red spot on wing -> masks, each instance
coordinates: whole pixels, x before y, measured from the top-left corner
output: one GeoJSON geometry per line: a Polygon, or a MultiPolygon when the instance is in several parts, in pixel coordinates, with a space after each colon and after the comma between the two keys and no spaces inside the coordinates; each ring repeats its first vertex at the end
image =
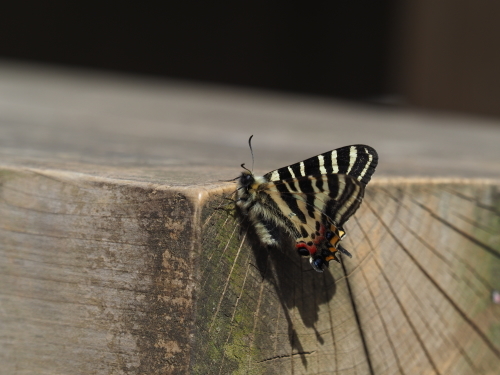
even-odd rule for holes
{"type": "Polygon", "coordinates": [[[318,250],[316,246],[317,245],[318,245],[324,241],[326,241],[325,232],[326,234],[326,229],[322,223],[319,229],[319,236],[318,234],[316,235],[314,240],[310,241],[308,245],[305,241],[300,241],[296,243],[296,248],[304,248],[308,251],[310,255],[312,255],[316,254],[317,250],[318,250]],[[311,241],[313,243],[311,244],[310,244],[311,241]]]}

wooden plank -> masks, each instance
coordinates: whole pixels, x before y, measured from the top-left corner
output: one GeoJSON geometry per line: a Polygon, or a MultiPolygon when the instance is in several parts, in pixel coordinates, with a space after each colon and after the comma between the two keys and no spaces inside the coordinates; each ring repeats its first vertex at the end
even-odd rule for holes
{"type": "Polygon", "coordinates": [[[247,142],[250,135],[254,134],[255,170],[262,173],[338,147],[362,143],[370,145],[379,151],[380,161],[376,176],[414,176],[500,178],[500,161],[498,149],[500,142],[500,119],[456,116],[440,113],[428,113],[384,107],[367,106],[314,97],[283,95],[277,93],[243,90],[234,88],[188,84],[176,81],[165,81],[108,75],[101,73],[14,64],[0,61],[0,160],[4,163],[44,168],[48,167],[120,179],[125,178],[175,185],[203,183],[232,178],[239,174],[239,164],[251,162],[247,142]],[[193,173],[183,171],[183,166],[198,167],[193,173]]]}

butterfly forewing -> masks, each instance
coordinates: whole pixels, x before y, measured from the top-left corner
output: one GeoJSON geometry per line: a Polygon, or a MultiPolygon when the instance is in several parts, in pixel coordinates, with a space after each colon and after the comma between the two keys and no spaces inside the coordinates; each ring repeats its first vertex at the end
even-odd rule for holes
{"type": "Polygon", "coordinates": [[[331,174],[344,174],[352,176],[360,181],[364,186],[369,182],[378,162],[378,157],[377,153],[372,147],[364,145],[352,145],[340,148],[318,155],[297,163],[267,173],[264,177],[270,181],[278,181],[293,178],[331,174]]]}

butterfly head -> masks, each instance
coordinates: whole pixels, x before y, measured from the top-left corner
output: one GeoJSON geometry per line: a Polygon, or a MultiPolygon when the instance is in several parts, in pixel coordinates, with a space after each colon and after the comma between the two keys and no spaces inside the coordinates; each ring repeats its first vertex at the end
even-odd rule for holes
{"type": "Polygon", "coordinates": [[[245,170],[241,174],[238,180],[238,187],[242,189],[246,190],[255,182],[255,178],[252,172],[245,168],[243,163],[242,166],[245,170]]]}
{"type": "Polygon", "coordinates": [[[242,209],[245,215],[250,208],[258,203],[258,198],[259,191],[265,190],[267,180],[263,177],[254,175],[251,171],[247,169],[243,165],[241,166],[245,169],[237,179],[236,202],[237,206],[242,209]]]}

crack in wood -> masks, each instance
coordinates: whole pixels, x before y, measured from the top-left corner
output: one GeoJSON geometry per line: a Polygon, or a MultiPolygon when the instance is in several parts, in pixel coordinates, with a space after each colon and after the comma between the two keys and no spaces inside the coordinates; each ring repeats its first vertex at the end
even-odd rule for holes
{"type": "MultiPolygon", "coordinates": [[[[476,289],[468,278],[460,278],[453,270],[453,265],[447,258],[442,255],[443,254],[426,241],[414,231],[404,223],[398,220],[401,225],[424,246],[428,249],[437,257],[444,263],[449,267],[449,275],[458,282],[462,281],[467,284],[470,289],[475,293],[477,297],[481,298],[482,296],[479,291],[476,289]]],[[[462,259],[460,256],[456,255],[453,257],[464,267],[475,276],[478,281],[487,289],[491,288],[487,281],[478,274],[474,268],[470,266],[470,264],[462,259]]]]}
{"type": "MultiPolygon", "coordinates": [[[[364,271],[361,269],[361,273],[364,279],[367,286],[368,286],[368,290],[376,308],[378,314],[382,323],[385,335],[388,341],[396,361],[397,366],[400,373],[404,375],[405,372],[400,362],[399,356],[396,349],[390,334],[389,333],[387,325],[384,319],[384,315],[374,294],[373,293],[372,288],[370,288],[370,284],[364,271]]],[[[366,232],[361,225],[355,216],[354,219],[360,229],[370,248],[373,253],[375,250],[369,236],[368,236],[366,232]]],[[[360,331],[362,328],[360,326],[360,331]]]]}
{"type": "Polygon", "coordinates": [[[255,362],[256,364],[272,361],[282,359],[287,359],[296,356],[305,356],[310,355],[315,353],[317,351],[312,351],[308,352],[300,352],[289,354],[284,355],[276,356],[259,361],[255,362]]]}
{"type": "Polygon", "coordinates": [[[461,230],[449,222],[438,215],[433,211],[424,205],[413,198],[411,198],[414,203],[419,206],[430,214],[434,218],[442,223],[462,236],[477,245],[482,248],[496,257],[500,259],[500,252],[488,245],[478,240],[477,239],[461,230]]]}
{"type": "MultiPolygon", "coordinates": [[[[423,239],[424,238],[417,233],[402,220],[401,219],[397,219],[400,224],[421,243],[427,248],[436,256],[449,266],[452,267],[452,265],[449,260],[442,255],[436,248],[423,239]]],[[[466,261],[455,252],[454,256],[467,270],[473,274],[475,278],[481,282],[485,287],[487,289],[493,289],[492,285],[484,278],[474,268],[470,266],[470,263],[466,261]]],[[[409,212],[411,212],[411,208],[395,197],[389,192],[385,189],[379,189],[386,194],[400,206],[405,208],[409,212]]]]}
{"type": "MultiPolygon", "coordinates": [[[[375,258],[375,263],[377,266],[381,275],[382,275],[395,300],[404,316],[419,344],[429,363],[437,374],[440,374],[435,363],[430,354],[422,339],[419,334],[417,329],[414,325],[409,316],[408,312],[403,305],[401,301],[393,287],[390,281],[379,262],[375,258]]],[[[382,219],[372,207],[367,203],[366,204],[367,206],[377,218],[387,231],[393,238],[400,247],[403,248],[402,244],[392,233],[389,228],[382,219]]],[[[415,264],[416,260],[412,259],[415,264]]]]}
{"type": "MultiPolygon", "coordinates": [[[[373,367],[371,361],[370,355],[364,332],[361,323],[354,296],[350,285],[349,278],[346,276],[345,278],[348,294],[350,296],[350,300],[352,308],[361,339],[362,344],[364,353],[366,358],[370,374],[373,375],[374,373],[373,367]]],[[[342,257],[340,261],[344,275],[348,275],[347,274],[347,271],[342,257]]]]}
{"type": "Polygon", "coordinates": [[[476,221],[471,220],[467,217],[457,212],[453,212],[453,214],[462,220],[473,226],[486,232],[490,234],[491,234],[495,235],[498,231],[493,228],[488,227],[481,224],[476,221]]]}
{"type": "Polygon", "coordinates": [[[451,194],[468,201],[473,203],[478,207],[489,211],[493,213],[497,216],[500,216],[500,212],[494,207],[486,205],[482,203],[475,198],[469,197],[464,194],[452,189],[445,189],[451,194]]]}
{"type": "MultiPolygon", "coordinates": [[[[472,373],[477,374],[482,373],[474,364],[471,358],[468,354],[466,350],[460,345],[453,335],[447,336],[441,334],[443,338],[452,341],[453,345],[469,365],[474,372],[472,373]]],[[[447,329],[449,329],[447,320],[443,317],[438,308],[433,302],[429,302],[431,307],[438,318],[447,329]]]]}
{"type": "Polygon", "coordinates": [[[230,281],[236,262],[240,254],[242,248],[244,244],[244,241],[241,241],[241,243],[238,249],[235,259],[233,263],[229,274],[225,282],[223,291],[222,291],[220,299],[215,312],[214,315],[214,319],[213,317],[212,322],[209,327],[209,332],[211,332],[222,303],[224,297],[230,281]]]}

